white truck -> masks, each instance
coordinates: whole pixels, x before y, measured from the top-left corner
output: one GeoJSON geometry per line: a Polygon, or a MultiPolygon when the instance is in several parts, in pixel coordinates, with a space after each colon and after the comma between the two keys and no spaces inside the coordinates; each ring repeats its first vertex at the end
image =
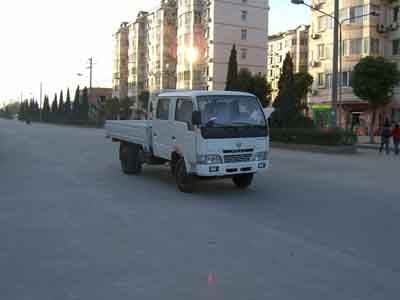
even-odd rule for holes
{"type": "Polygon", "coordinates": [[[195,179],[200,178],[231,178],[236,186],[243,189],[251,185],[255,173],[269,169],[269,130],[267,121],[272,111],[268,109],[264,110],[255,95],[240,92],[176,91],[163,93],[150,97],[146,120],[107,121],[105,126],[107,136],[120,143],[119,157],[123,172],[127,174],[140,174],[143,164],[169,164],[172,174],[176,179],[177,185],[180,191],[187,193],[193,192],[195,179]]]}

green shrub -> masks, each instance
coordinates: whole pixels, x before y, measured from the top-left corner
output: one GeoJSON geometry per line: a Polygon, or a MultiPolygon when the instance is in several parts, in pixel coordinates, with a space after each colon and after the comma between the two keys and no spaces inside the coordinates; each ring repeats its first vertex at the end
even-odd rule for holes
{"type": "Polygon", "coordinates": [[[317,128],[313,129],[291,128],[271,128],[270,130],[271,142],[278,142],[296,144],[321,145],[331,146],[348,145],[353,145],[357,142],[357,138],[356,134],[340,129],[319,129],[317,128]]]}

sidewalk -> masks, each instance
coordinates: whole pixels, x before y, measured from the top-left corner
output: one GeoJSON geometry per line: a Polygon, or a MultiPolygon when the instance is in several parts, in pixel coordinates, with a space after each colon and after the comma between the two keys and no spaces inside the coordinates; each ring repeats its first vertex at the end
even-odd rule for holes
{"type": "MultiPolygon", "coordinates": [[[[380,146],[380,142],[381,138],[378,136],[375,137],[375,143],[373,144],[372,145],[369,141],[369,136],[359,136],[358,139],[357,148],[364,149],[366,149],[379,150],[380,146]]],[[[391,140],[390,149],[392,151],[394,151],[394,146],[391,140]]]]}

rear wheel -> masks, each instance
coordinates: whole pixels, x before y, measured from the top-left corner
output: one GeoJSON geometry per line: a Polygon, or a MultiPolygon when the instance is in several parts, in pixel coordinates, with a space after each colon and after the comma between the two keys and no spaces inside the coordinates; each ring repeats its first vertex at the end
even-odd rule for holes
{"type": "Polygon", "coordinates": [[[249,187],[252,183],[252,182],[254,175],[255,174],[239,174],[241,175],[236,175],[232,178],[233,182],[236,186],[237,187],[241,189],[245,189],[249,187]]]}
{"type": "Polygon", "coordinates": [[[183,158],[180,158],[177,163],[175,173],[176,181],[178,188],[181,192],[188,193],[192,193],[194,190],[194,179],[193,175],[187,173],[185,162],[183,158]]]}
{"type": "Polygon", "coordinates": [[[127,174],[139,174],[142,170],[142,157],[141,159],[142,152],[141,147],[138,145],[126,143],[121,143],[120,146],[120,155],[121,167],[124,173],[127,174]]]}

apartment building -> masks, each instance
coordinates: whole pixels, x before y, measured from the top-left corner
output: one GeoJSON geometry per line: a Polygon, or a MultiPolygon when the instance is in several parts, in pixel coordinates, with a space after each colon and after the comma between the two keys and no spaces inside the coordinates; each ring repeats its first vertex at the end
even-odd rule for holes
{"type": "Polygon", "coordinates": [[[164,89],[180,89],[223,90],[225,86],[230,52],[234,44],[238,52],[238,63],[239,69],[246,69],[255,74],[266,74],[268,15],[268,0],[177,0],[162,0],[158,8],[150,12],[140,12],[133,24],[123,23],[114,36],[115,43],[114,56],[113,84],[114,90],[113,95],[120,98],[127,96],[136,100],[142,91],[147,90],[151,92],[164,89]]]}
{"type": "Polygon", "coordinates": [[[177,32],[177,80],[176,89],[205,89],[205,85],[203,76],[204,66],[204,57],[205,41],[203,35],[202,17],[204,2],[203,0],[178,0],[178,13],[177,17],[178,21],[177,32]]]}
{"type": "Polygon", "coordinates": [[[147,50],[147,12],[142,11],[139,12],[135,21],[129,25],[129,39],[128,62],[128,96],[133,102],[133,107],[138,108],[138,98],[140,94],[148,89],[148,84],[147,77],[148,79],[147,50]]]}
{"type": "Polygon", "coordinates": [[[294,70],[295,73],[302,72],[308,72],[308,53],[309,25],[301,25],[294,29],[272,35],[268,37],[268,50],[267,73],[267,80],[271,83],[272,91],[272,100],[274,100],[278,93],[278,83],[283,65],[283,61],[289,52],[293,60],[294,70]]]}
{"type": "MultiPolygon", "coordinates": [[[[345,127],[346,117],[350,116],[353,124],[362,128],[367,128],[371,116],[366,103],[355,96],[350,86],[352,70],[362,57],[369,56],[383,56],[392,61],[400,63],[399,1],[371,0],[341,0],[340,5],[340,19],[343,23],[342,28],[342,71],[339,78],[342,89],[338,110],[338,123],[345,127]],[[378,12],[379,16],[358,17],[372,12],[378,12]],[[345,22],[348,18],[352,19],[345,22]]],[[[321,126],[326,126],[330,122],[332,74],[333,30],[333,20],[315,11],[311,12],[312,22],[310,30],[309,55],[309,72],[314,78],[312,93],[309,100],[310,107],[312,111],[314,120],[321,126]]],[[[382,124],[385,118],[391,118],[395,120],[400,120],[400,90],[397,89],[391,105],[380,113],[377,124],[382,124]]],[[[320,9],[328,13],[333,13],[333,0],[320,0],[313,3],[320,9]]]]}
{"type": "Polygon", "coordinates": [[[177,88],[192,89],[224,90],[225,86],[230,52],[234,44],[238,52],[238,69],[247,69],[254,74],[266,74],[266,63],[267,49],[266,45],[268,28],[268,1],[262,0],[232,0],[228,1],[218,0],[178,0],[178,45],[177,88]]]}
{"type": "Polygon", "coordinates": [[[113,96],[121,99],[128,97],[128,59],[129,37],[129,28],[127,22],[122,22],[117,32],[113,36],[114,43],[113,52],[113,69],[112,80],[113,96]]]}
{"type": "Polygon", "coordinates": [[[147,46],[148,50],[147,54],[148,72],[148,88],[150,92],[165,89],[175,89],[176,87],[177,44],[176,38],[177,34],[177,4],[175,0],[162,0],[160,7],[146,15],[147,23],[147,46]]]}

